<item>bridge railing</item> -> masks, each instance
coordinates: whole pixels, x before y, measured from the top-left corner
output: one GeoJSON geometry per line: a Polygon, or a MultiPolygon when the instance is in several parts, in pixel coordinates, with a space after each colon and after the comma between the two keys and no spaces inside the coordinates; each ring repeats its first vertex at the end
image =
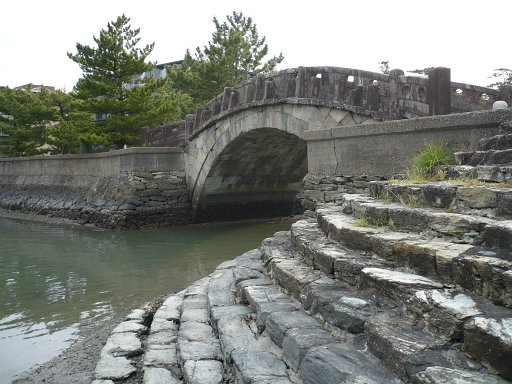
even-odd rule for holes
{"type": "Polygon", "coordinates": [[[510,87],[498,90],[450,81],[450,68],[434,68],[427,77],[405,76],[402,70],[392,70],[389,75],[354,69],[334,67],[298,67],[268,74],[260,74],[233,87],[225,88],[224,92],[211,100],[203,107],[198,108],[195,114],[187,115],[186,120],[153,128],[142,128],[142,142],[148,146],[176,146],[185,145],[186,141],[217,119],[241,109],[270,104],[285,103],[294,103],[331,106],[369,115],[380,120],[388,120],[490,109],[494,101],[503,100],[510,104],[511,98],[510,87]]]}

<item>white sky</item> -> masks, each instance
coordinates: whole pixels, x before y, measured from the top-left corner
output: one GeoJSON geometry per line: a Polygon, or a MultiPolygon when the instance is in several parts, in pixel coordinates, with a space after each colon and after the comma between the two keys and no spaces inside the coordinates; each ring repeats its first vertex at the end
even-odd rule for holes
{"type": "Polygon", "coordinates": [[[155,48],[149,59],[160,63],[182,59],[187,48],[192,50],[207,43],[214,29],[213,16],[221,20],[234,10],[241,11],[256,22],[260,36],[266,36],[271,55],[282,52],[285,58],[278,69],[319,65],[336,66],[379,71],[378,61],[389,60],[391,67],[409,70],[434,66],[451,67],[452,80],[484,86],[492,82],[489,77],[494,69],[500,67],[512,68],[511,32],[512,0],[495,0],[491,2],[476,0],[391,0],[385,1],[363,0],[312,1],[246,0],[166,0],[89,0],[85,1],[61,0],[4,0],[0,5],[0,84],[13,87],[29,83],[50,85],[71,90],[81,75],[80,68],[66,56],[66,52],[75,52],[75,43],[92,44],[92,36],[98,36],[100,30],[122,13],[131,18],[131,25],[140,29],[143,43],[155,42],[155,48]]]}

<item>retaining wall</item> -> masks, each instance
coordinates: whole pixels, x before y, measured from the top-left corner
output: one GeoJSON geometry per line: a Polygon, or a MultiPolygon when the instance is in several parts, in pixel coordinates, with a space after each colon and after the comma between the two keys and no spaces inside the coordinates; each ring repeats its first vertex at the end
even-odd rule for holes
{"type": "Polygon", "coordinates": [[[178,148],[133,148],[105,153],[93,154],[0,159],[0,207],[8,209],[69,218],[84,224],[91,223],[104,227],[137,227],[182,224],[189,223],[191,219],[191,212],[184,168],[183,150],[178,148]]]}

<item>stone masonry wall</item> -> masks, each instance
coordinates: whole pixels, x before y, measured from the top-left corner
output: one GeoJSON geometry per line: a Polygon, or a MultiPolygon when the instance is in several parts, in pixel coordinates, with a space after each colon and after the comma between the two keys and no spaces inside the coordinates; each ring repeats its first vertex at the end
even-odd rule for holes
{"type": "Polygon", "coordinates": [[[7,159],[0,161],[0,208],[66,218],[85,224],[89,223],[108,228],[162,226],[191,223],[191,208],[185,172],[183,168],[183,152],[170,149],[165,150],[157,149],[139,149],[106,154],[89,155],[38,157],[18,159],[7,159]]]}
{"type": "Polygon", "coordinates": [[[382,177],[378,176],[358,175],[360,176],[350,175],[331,175],[327,176],[308,174],[304,177],[303,184],[304,188],[297,197],[304,208],[310,210],[315,210],[318,203],[324,203],[335,202],[341,199],[345,193],[363,193],[368,192],[369,182],[386,180],[382,177]]]}

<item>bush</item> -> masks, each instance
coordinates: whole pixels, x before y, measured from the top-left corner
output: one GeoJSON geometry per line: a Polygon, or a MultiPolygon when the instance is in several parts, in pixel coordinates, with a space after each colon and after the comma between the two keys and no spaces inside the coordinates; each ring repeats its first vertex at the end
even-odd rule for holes
{"type": "Polygon", "coordinates": [[[446,165],[453,159],[453,152],[443,143],[437,143],[433,140],[432,142],[426,144],[423,150],[417,155],[412,158],[412,175],[408,176],[413,179],[430,178],[436,166],[446,165]]]}

